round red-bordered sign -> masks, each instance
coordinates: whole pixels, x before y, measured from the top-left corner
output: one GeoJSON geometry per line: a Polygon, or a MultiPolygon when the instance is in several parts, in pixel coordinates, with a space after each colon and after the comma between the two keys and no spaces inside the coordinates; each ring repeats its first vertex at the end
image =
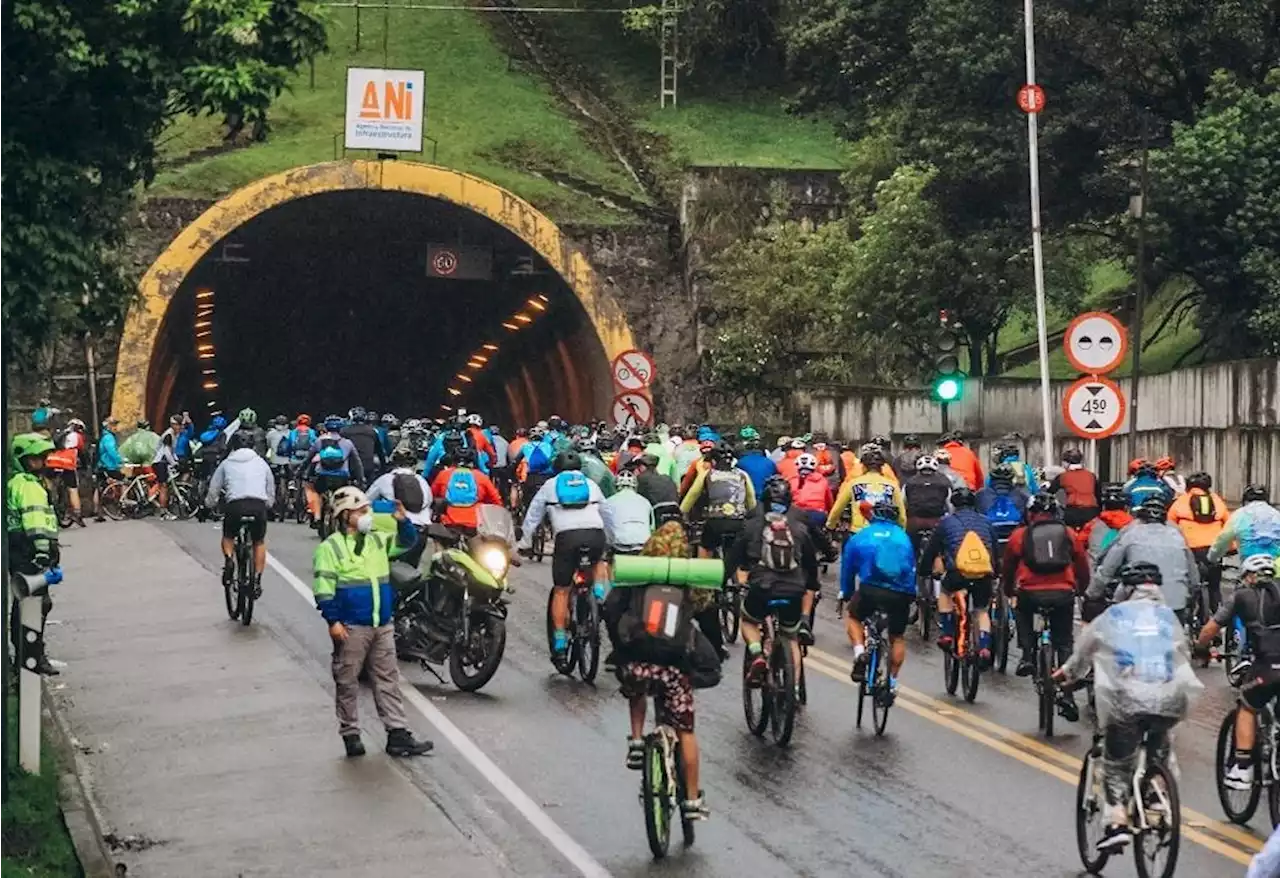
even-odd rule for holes
{"type": "Polygon", "coordinates": [[[639,391],[651,386],[656,376],[656,367],[651,356],[644,352],[634,349],[629,349],[616,356],[611,364],[614,381],[619,389],[625,391],[639,391]]]}
{"type": "Polygon", "coordinates": [[[642,426],[651,426],[653,421],[653,407],[652,402],[647,396],[637,392],[622,392],[615,396],[612,407],[612,415],[616,426],[620,429],[630,429],[642,426]]]}
{"type": "Polygon", "coordinates": [[[1095,311],[1081,314],[1072,320],[1063,334],[1064,351],[1071,366],[1083,373],[1093,375],[1104,374],[1118,367],[1126,356],[1128,343],[1126,329],[1119,319],[1107,312],[1095,311]]]}
{"type": "Polygon", "coordinates": [[[1128,404],[1121,388],[1116,382],[1102,376],[1087,376],[1078,380],[1069,386],[1063,396],[1062,411],[1064,422],[1076,435],[1086,439],[1104,438],[1117,432],[1124,424],[1128,404]]]}
{"type": "Polygon", "coordinates": [[[436,252],[432,259],[432,267],[436,274],[446,276],[451,275],[457,270],[458,264],[458,256],[452,251],[443,249],[436,252]]]}
{"type": "Polygon", "coordinates": [[[1020,109],[1025,113],[1034,114],[1041,112],[1045,106],[1046,98],[1044,91],[1038,84],[1026,84],[1019,89],[1017,96],[1017,102],[1020,109]]]}

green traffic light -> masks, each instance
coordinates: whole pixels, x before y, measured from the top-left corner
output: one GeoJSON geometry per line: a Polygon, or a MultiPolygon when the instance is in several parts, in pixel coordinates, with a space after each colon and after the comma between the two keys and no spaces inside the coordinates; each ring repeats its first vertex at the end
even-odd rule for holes
{"type": "Polygon", "coordinates": [[[939,380],[935,383],[934,390],[936,397],[940,400],[946,402],[954,401],[960,397],[962,387],[961,383],[958,379],[951,377],[947,377],[939,380]]]}

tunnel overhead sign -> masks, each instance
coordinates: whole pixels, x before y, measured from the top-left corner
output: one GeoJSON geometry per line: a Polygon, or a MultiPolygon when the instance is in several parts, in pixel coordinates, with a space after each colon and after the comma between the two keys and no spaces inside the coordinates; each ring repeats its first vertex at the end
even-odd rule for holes
{"type": "Polygon", "coordinates": [[[349,149],[367,149],[397,152],[420,152],[422,148],[423,127],[425,116],[425,75],[423,70],[398,70],[349,67],[347,71],[345,126],[345,147],[349,149]]]}

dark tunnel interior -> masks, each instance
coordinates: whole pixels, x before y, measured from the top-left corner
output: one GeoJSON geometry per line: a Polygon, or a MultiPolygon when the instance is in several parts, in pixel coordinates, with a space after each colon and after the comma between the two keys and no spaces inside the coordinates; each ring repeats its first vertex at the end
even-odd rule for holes
{"type": "Polygon", "coordinates": [[[415,194],[362,190],[311,195],[263,212],[214,245],[185,280],[169,306],[153,354],[148,387],[148,413],[156,422],[167,412],[189,411],[198,422],[216,409],[230,413],[249,405],[261,415],[342,412],[356,404],[401,416],[439,416],[461,406],[510,427],[555,413],[578,420],[607,413],[608,363],[593,326],[572,290],[532,247],[502,226],[464,207],[415,194]]]}

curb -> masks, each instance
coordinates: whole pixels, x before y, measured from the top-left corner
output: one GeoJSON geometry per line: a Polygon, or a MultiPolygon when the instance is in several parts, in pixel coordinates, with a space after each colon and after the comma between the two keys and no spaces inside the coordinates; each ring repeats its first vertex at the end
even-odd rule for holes
{"type": "Polygon", "coordinates": [[[61,758],[59,777],[59,798],[66,826],[86,878],[114,878],[119,874],[111,849],[105,840],[96,809],[89,794],[84,774],[85,768],[79,754],[73,745],[70,730],[51,692],[45,687],[43,694],[44,710],[52,721],[47,727],[51,732],[51,742],[61,758]]]}

